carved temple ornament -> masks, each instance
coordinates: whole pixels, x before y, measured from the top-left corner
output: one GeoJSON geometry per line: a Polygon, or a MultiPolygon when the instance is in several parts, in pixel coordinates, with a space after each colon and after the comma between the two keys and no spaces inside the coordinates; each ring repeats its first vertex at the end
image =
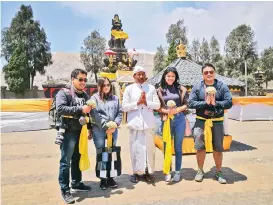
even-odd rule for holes
{"type": "Polygon", "coordinates": [[[176,47],[176,51],[178,58],[186,58],[186,46],[182,44],[182,42],[180,39],[180,44],[176,47]]]}

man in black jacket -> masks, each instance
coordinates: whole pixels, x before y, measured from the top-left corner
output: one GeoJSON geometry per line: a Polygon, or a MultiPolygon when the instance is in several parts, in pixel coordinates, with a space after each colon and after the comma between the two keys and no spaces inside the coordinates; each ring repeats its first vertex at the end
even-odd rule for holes
{"type": "Polygon", "coordinates": [[[212,135],[213,156],[215,161],[216,167],[216,173],[215,177],[219,183],[224,184],[226,183],[221,171],[222,166],[223,154],[223,150],[224,128],[223,124],[224,110],[232,108],[232,97],[228,87],[224,83],[219,80],[215,79],[215,68],[212,64],[206,63],[202,68],[203,79],[201,82],[194,86],[190,94],[189,101],[189,107],[196,110],[196,120],[193,133],[195,142],[195,148],[197,151],[196,155],[198,166],[198,171],[195,178],[195,181],[200,182],[203,180],[204,174],[203,167],[206,155],[205,138],[210,136],[205,136],[204,131],[206,127],[205,125],[211,124],[206,122],[212,121],[212,127],[207,127],[209,129],[211,129],[212,135]],[[211,93],[208,91],[210,90],[214,91],[211,93]]]}
{"type": "MultiPolygon", "coordinates": [[[[61,189],[61,194],[64,201],[69,204],[71,203],[75,203],[74,199],[70,192],[69,181],[70,173],[70,166],[71,168],[71,175],[72,180],[71,185],[71,191],[75,192],[80,191],[91,191],[91,187],[85,185],[81,182],[82,178],[82,174],[79,167],[80,156],[79,149],[79,138],[82,126],[79,121],[79,119],[82,115],[90,113],[91,107],[86,105],[86,103],[89,97],[83,89],[85,88],[87,80],[87,71],[80,69],[74,69],[71,74],[71,79],[72,83],[70,88],[63,89],[59,91],[56,97],[56,108],[58,116],[62,116],[62,121],[66,127],[63,141],[60,147],[61,151],[61,156],[59,174],[59,182],[61,189]]],[[[89,132],[89,136],[91,132],[90,128],[90,124],[88,124],[89,132]]]]}

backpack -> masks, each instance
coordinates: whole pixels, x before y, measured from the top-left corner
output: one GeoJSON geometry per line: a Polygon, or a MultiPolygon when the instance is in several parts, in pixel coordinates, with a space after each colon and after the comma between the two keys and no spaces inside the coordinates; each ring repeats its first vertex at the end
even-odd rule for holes
{"type": "MultiPolygon", "coordinates": [[[[57,93],[53,99],[52,103],[50,107],[48,115],[49,115],[49,119],[50,127],[53,128],[57,129],[58,131],[60,119],[60,115],[59,117],[58,115],[56,107],[56,99],[57,93]]],[[[65,88],[61,90],[65,91],[64,92],[67,98],[69,95],[72,99],[71,100],[71,104],[73,100],[73,95],[71,94],[71,90],[66,88],[65,88]]]]}

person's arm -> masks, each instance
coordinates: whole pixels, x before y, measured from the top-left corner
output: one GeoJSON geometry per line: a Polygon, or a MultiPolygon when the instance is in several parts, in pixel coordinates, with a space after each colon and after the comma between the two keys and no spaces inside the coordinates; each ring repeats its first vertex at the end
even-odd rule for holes
{"type": "Polygon", "coordinates": [[[122,118],[122,109],[119,99],[117,99],[118,103],[118,107],[117,110],[118,108],[117,115],[114,121],[115,121],[118,126],[121,124],[122,118]]]}
{"type": "Polygon", "coordinates": [[[138,108],[137,102],[131,102],[131,100],[130,93],[132,89],[131,87],[133,85],[126,87],[126,88],[123,95],[122,104],[122,109],[125,113],[126,112],[130,111],[135,110],[138,108]]]}
{"type": "Polygon", "coordinates": [[[185,111],[188,107],[188,100],[189,96],[186,88],[182,86],[181,85],[181,89],[182,93],[181,91],[182,98],[181,103],[182,101],[182,106],[176,108],[176,110],[174,114],[179,113],[185,111]]]}
{"type": "Polygon", "coordinates": [[[68,105],[69,103],[66,95],[64,91],[62,90],[61,90],[57,93],[56,100],[56,109],[58,114],[63,115],[67,115],[69,116],[77,114],[82,114],[83,107],[81,106],[70,106],[68,105]]]}
{"type": "Polygon", "coordinates": [[[156,110],[160,108],[160,102],[156,91],[153,87],[152,90],[153,88],[152,93],[152,101],[147,100],[147,107],[151,109],[156,110]]]}
{"type": "Polygon", "coordinates": [[[232,97],[229,89],[225,84],[223,88],[222,87],[222,92],[224,92],[223,97],[224,95],[224,100],[222,101],[217,101],[215,102],[215,106],[216,108],[225,109],[230,109],[232,106],[232,97]]]}
{"type": "Polygon", "coordinates": [[[94,95],[91,97],[91,101],[92,100],[96,102],[96,108],[92,109],[90,113],[90,115],[92,118],[95,124],[100,127],[104,129],[105,130],[107,130],[108,129],[106,125],[107,121],[107,119],[100,114],[98,108],[98,103],[94,95]]]}
{"type": "Polygon", "coordinates": [[[199,100],[197,87],[199,87],[198,85],[196,86],[194,86],[190,94],[189,99],[189,104],[188,102],[189,108],[196,109],[204,108],[209,107],[209,106],[206,101],[202,100],[199,100]]]}
{"type": "Polygon", "coordinates": [[[156,110],[155,111],[159,113],[166,114],[168,114],[168,110],[166,109],[164,109],[164,103],[162,97],[161,89],[158,89],[157,91],[157,95],[159,99],[160,103],[160,108],[156,110]]]}
{"type": "Polygon", "coordinates": [[[175,112],[173,113],[175,114],[185,111],[187,109],[187,105],[182,105],[184,106],[177,107],[175,112]]]}

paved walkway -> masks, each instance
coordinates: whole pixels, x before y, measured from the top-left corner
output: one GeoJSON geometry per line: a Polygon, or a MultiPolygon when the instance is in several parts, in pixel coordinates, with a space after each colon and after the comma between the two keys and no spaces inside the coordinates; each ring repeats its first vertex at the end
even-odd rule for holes
{"type": "MultiPolygon", "coordinates": [[[[92,191],[89,193],[74,195],[76,200],[76,204],[99,204],[104,205],[108,204],[159,205],[176,205],[180,204],[195,205],[225,205],[229,204],[264,205],[273,205],[273,122],[239,122],[229,120],[229,130],[233,138],[232,150],[224,154],[223,174],[227,177],[228,185],[221,185],[212,179],[214,174],[215,169],[211,153],[207,157],[205,165],[206,179],[201,183],[196,183],[194,180],[196,166],[195,155],[183,156],[182,182],[176,184],[164,182],[164,177],[162,173],[162,165],[163,159],[161,151],[157,149],[156,156],[156,170],[155,174],[156,180],[156,184],[148,184],[142,181],[137,186],[129,182],[129,175],[131,172],[131,166],[128,143],[128,132],[126,128],[121,128],[118,142],[122,147],[123,175],[117,179],[119,185],[119,189],[110,189],[102,192],[99,188],[99,182],[94,173],[95,153],[93,142],[89,143],[89,153],[91,157],[91,169],[83,173],[83,178],[87,184],[92,185],[92,191]]],[[[30,204],[41,205],[46,204],[51,205],[64,204],[60,197],[60,192],[58,182],[58,166],[60,153],[59,148],[54,142],[56,130],[46,130],[44,131],[13,133],[6,133],[1,135],[1,145],[2,151],[1,159],[2,163],[1,170],[1,183],[2,200],[1,204],[6,205],[32,205],[30,204]]]]}

